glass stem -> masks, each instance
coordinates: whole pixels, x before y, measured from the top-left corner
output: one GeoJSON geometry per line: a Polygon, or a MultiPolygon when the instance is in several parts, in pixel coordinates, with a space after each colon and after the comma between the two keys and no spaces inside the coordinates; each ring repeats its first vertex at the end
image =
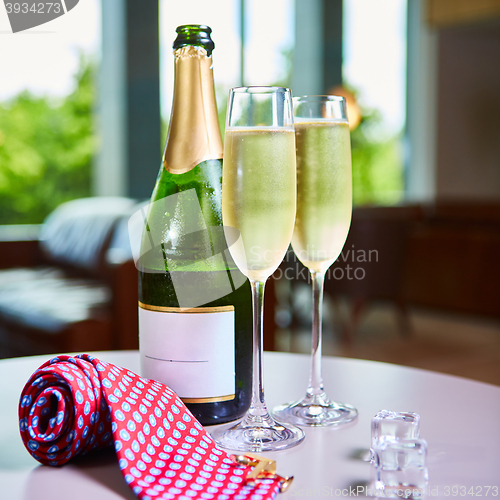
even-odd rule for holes
{"type": "Polygon", "coordinates": [[[250,408],[248,414],[258,419],[261,417],[268,418],[268,412],[265,404],[263,378],[263,318],[264,294],[265,282],[250,280],[252,293],[253,325],[253,364],[252,387],[252,399],[250,408]]]}
{"type": "Polygon", "coordinates": [[[321,369],[322,343],[322,316],[323,294],[325,271],[311,271],[313,304],[312,305],[313,312],[312,331],[312,345],[311,368],[309,384],[307,391],[308,396],[312,397],[324,394],[324,390],[321,369]]]}

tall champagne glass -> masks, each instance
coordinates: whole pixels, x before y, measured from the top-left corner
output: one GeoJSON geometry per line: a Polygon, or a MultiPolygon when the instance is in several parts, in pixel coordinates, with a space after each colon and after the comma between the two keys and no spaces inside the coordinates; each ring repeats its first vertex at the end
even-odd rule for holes
{"type": "Polygon", "coordinates": [[[297,160],[297,213],[292,241],[292,247],[298,258],[310,271],[312,283],[313,303],[312,352],[310,379],[305,398],[296,402],[282,405],[274,409],[273,416],[283,421],[305,426],[335,426],[353,421],[357,416],[357,410],[352,406],[330,400],[325,393],[321,372],[323,288],[325,273],[342,251],[350,226],[352,209],[352,186],[350,137],[344,98],[335,96],[304,96],[293,99],[294,108],[297,160]]]}
{"type": "Polygon", "coordinates": [[[262,360],[263,344],[263,302],[265,282],[282,261],[292,236],[296,211],[296,163],[291,92],[287,89],[278,87],[242,87],[231,90],[228,104],[223,167],[222,206],[223,222],[231,256],[242,273],[248,277],[252,287],[253,321],[253,370],[251,406],[241,422],[231,427],[216,428],[211,435],[224,448],[255,452],[284,449],[298,444],[304,437],[303,431],[292,425],[287,426],[277,423],[268,412],[264,397],[262,360]]]}

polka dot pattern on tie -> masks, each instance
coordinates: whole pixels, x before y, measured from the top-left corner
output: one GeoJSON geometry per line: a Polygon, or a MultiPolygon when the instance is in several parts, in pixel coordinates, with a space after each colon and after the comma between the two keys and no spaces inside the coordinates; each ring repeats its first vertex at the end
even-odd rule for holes
{"type": "Polygon", "coordinates": [[[22,393],[19,406],[20,434],[27,449],[41,464],[61,466],[77,455],[87,453],[95,449],[114,446],[124,479],[135,494],[143,500],[178,498],[182,500],[199,498],[207,500],[267,500],[275,497],[280,487],[280,476],[263,479],[255,483],[246,483],[246,477],[253,467],[236,464],[225,451],[221,450],[172,390],[161,383],[143,378],[128,370],[105,362],[86,354],[73,357],[65,355],[54,358],[43,365],[31,376],[22,393]]]}

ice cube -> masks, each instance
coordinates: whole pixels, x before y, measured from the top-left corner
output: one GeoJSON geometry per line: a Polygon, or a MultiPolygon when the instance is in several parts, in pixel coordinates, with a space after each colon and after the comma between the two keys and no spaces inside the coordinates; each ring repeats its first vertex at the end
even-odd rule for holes
{"type": "Polygon", "coordinates": [[[376,445],[379,440],[383,438],[402,439],[417,439],[421,436],[419,427],[420,421],[420,417],[417,413],[409,412],[397,412],[385,410],[381,410],[373,417],[371,425],[371,430],[372,448],[376,445]]]}
{"type": "Polygon", "coordinates": [[[388,437],[383,437],[377,441],[376,445],[372,448],[373,454],[372,466],[373,476],[372,485],[378,496],[390,498],[394,497],[412,499],[421,499],[425,494],[428,481],[428,471],[426,466],[427,444],[424,439],[396,439],[388,437]]]}

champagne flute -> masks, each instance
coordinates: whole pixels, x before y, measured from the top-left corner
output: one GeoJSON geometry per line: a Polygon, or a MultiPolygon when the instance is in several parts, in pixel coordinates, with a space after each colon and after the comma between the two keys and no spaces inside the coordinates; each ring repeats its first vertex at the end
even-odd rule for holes
{"type": "Polygon", "coordinates": [[[337,96],[304,96],[293,99],[297,155],[297,213],[292,241],[292,247],[298,258],[311,273],[313,300],[312,353],[310,379],[305,398],[296,402],[282,405],[274,409],[273,414],[277,419],[294,424],[309,426],[336,426],[350,422],[357,418],[357,410],[349,405],[331,401],[324,390],[321,372],[323,286],[325,273],[342,251],[350,227],[352,208],[352,184],[350,138],[345,99],[337,96]]]}
{"type": "Polygon", "coordinates": [[[265,282],[281,263],[289,245],[292,236],[296,211],[296,171],[295,138],[293,123],[292,100],[289,89],[278,87],[242,87],[232,89],[230,93],[225,138],[223,170],[222,205],[223,222],[230,253],[237,266],[250,280],[252,291],[253,317],[253,369],[251,406],[241,422],[231,427],[221,427],[214,430],[212,436],[220,446],[228,449],[259,452],[284,449],[298,444],[304,437],[303,431],[296,426],[279,424],[269,415],[264,397],[262,361],[263,345],[263,302],[265,282]],[[235,230],[239,238],[233,238],[235,230]]]}

